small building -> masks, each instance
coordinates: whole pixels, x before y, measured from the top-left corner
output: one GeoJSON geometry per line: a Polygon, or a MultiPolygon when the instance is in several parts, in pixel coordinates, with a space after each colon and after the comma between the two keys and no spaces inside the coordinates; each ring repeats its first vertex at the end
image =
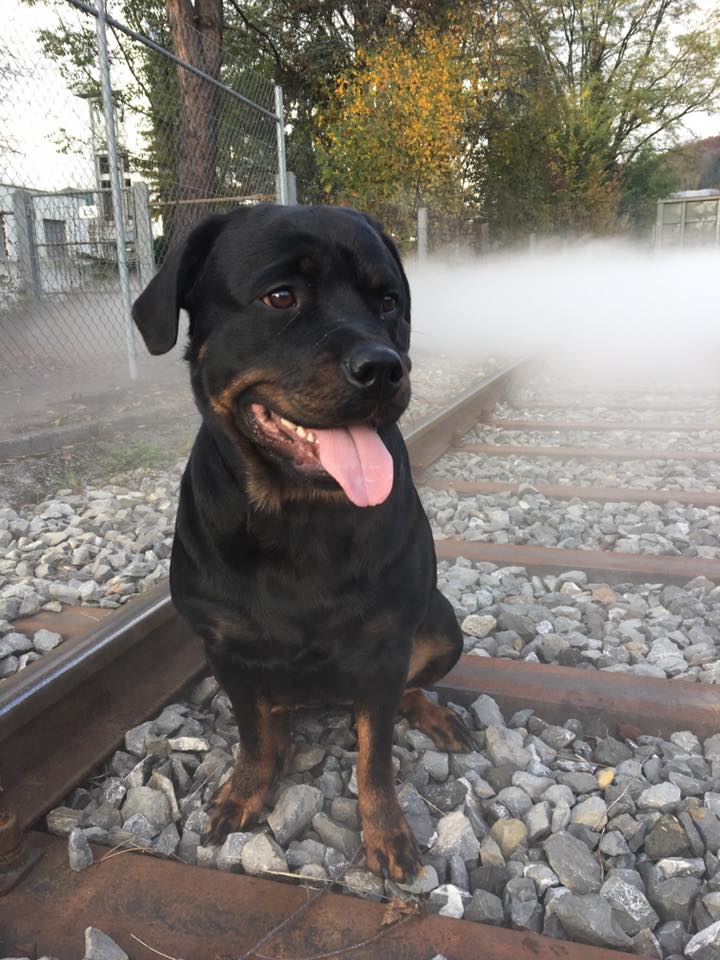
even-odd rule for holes
{"type": "Polygon", "coordinates": [[[715,189],[683,190],[657,202],[657,216],[654,233],[654,247],[720,246],[720,190],[715,189]]]}

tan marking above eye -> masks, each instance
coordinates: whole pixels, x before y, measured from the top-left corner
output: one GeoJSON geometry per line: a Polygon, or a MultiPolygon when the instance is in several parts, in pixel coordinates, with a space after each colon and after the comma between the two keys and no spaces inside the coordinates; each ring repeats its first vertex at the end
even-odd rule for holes
{"type": "Polygon", "coordinates": [[[287,309],[295,305],[297,301],[294,293],[291,289],[282,287],[274,290],[262,297],[262,302],[266,305],[278,309],[287,309]]]}

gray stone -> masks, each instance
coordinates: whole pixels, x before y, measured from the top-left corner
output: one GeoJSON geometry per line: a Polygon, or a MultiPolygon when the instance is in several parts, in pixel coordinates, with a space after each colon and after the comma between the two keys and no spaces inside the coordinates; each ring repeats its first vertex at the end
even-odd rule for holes
{"type": "Polygon", "coordinates": [[[353,829],[360,829],[360,825],[357,800],[338,796],[332,800],[330,814],[332,819],[353,829]]]}
{"type": "Polygon", "coordinates": [[[560,881],[556,874],[544,862],[528,863],[524,869],[524,876],[528,877],[534,881],[539,896],[543,897],[546,891],[551,888],[559,885],[560,881]]]}
{"type": "Polygon", "coordinates": [[[87,927],[85,930],[85,949],[84,960],[128,960],[128,956],[117,943],[108,936],[98,929],[93,927],[87,927]]]}
{"type": "Polygon", "coordinates": [[[497,801],[503,805],[507,810],[511,817],[522,818],[531,808],[532,802],[526,792],[519,787],[511,786],[502,789],[497,795],[497,801]]]}
{"type": "Polygon", "coordinates": [[[147,846],[159,832],[158,827],[153,823],[142,813],[135,813],[128,817],[124,822],[122,828],[123,832],[134,837],[138,838],[138,841],[144,841],[147,846]]]}
{"type": "Polygon", "coordinates": [[[312,827],[325,845],[331,847],[345,855],[349,860],[353,857],[361,845],[360,834],[334,822],[324,812],[318,812],[312,819],[312,827]]]}
{"type": "Polygon", "coordinates": [[[242,866],[246,873],[258,876],[275,872],[288,872],[288,866],[284,853],[275,841],[265,834],[256,834],[242,846],[241,859],[242,866]]]}
{"type": "Polygon", "coordinates": [[[660,860],[656,865],[659,873],[663,879],[669,879],[673,877],[690,876],[703,877],[705,870],[705,864],[703,858],[685,858],[673,857],[660,860]]]}
{"type": "Polygon", "coordinates": [[[449,761],[448,754],[434,750],[425,750],[422,755],[419,762],[434,780],[440,782],[447,780],[449,773],[449,761]]]}
{"type": "Polygon", "coordinates": [[[506,764],[517,769],[525,769],[532,759],[532,755],[523,745],[523,737],[518,731],[499,726],[489,725],[486,730],[487,753],[495,766],[506,764]]]}
{"type": "Polygon", "coordinates": [[[502,713],[495,700],[491,697],[487,695],[481,694],[469,707],[471,713],[475,720],[478,727],[482,729],[490,726],[494,726],[503,728],[506,724],[502,713]]]}
{"type": "Polygon", "coordinates": [[[551,831],[551,808],[548,802],[542,802],[533,806],[524,819],[527,827],[529,844],[533,844],[547,837],[551,831]]]}
{"type": "Polygon", "coordinates": [[[546,790],[552,786],[553,782],[550,778],[534,775],[525,771],[517,771],[513,774],[512,781],[513,785],[519,787],[527,793],[531,800],[535,803],[541,799],[546,790]]]}
{"type": "Polygon", "coordinates": [[[398,801],[418,844],[422,848],[427,848],[436,832],[435,827],[427,807],[424,801],[413,784],[405,783],[400,786],[397,792],[398,801]]]}
{"type": "Polygon", "coordinates": [[[73,828],[69,834],[68,843],[68,856],[70,868],[75,872],[79,872],[92,865],[94,858],[87,838],[79,828],[73,828]]]}
{"type": "Polygon", "coordinates": [[[673,783],[665,782],[650,787],[642,791],[637,800],[637,804],[640,809],[656,810],[662,813],[667,813],[674,809],[680,801],[681,797],[681,789],[673,783]]]}
{"type": "Polygon", "coordinates": [[[121,810],[124,821],[135,814],[141,814],[160,829],[170,823],[172,819],[170,803],[164,793],[159,790],[154,790],[146,786],[138,786],[129,789],[121,810]]]}
{"type": "Polygon", "coordinates": [[[415,895],[424,894],[428,893],[437,887],[439,883],[438,875],[435,867],[430,864],[424,864],[420,869],[411,882],[397,884],[400,889],[415,895]]]}
{"type": "Polygon", "coordinates": [[[267,821],[272,830],[277,842],[283,846],[303,832],[318,812],[322,810],[324,800],[322,792],[315,787],[304,784],[298,784],[290,787],[282,793],[272,812],[268,816],[267,821]]]}
{"type": "Polygon", "coordinates": [[[456,887],[451,884],[446,884],[436,888],[429,896],[428,905],[431,910],[435,910],[442,916],[458,919],[463,918],[464,907],[464,903],[471,899],[469,895],[465,894],[456,887]]]}
{"type": "Polygon", "coordinates": [[[290,770],[293,772],[305,772],[311,770],[322,762],[326,755],[326,751],[322,746],[312,744],[308,745],[304,745],[296,751],[292,759],[290,770]]]}
{"type": "Polygon", "coordinates": [[[146,737],[154,731],[153,721],[147,721],[127,731],[125,738],[125,747],[128,752],[138,757],[144,756],[146,752],[146,737]]]}
{"type": "Polygon", "coordinates": [[[67,807],[61,806],[52,810],[47,814],[46,821],[48,831],[52,834],[58,836],[69,836],[72,830],[80,825],[83,819],[83,811],[67,807]]]}
{"type": "Polygon", "coordinates": [[[561,881],[573,894],[585,894],[596,893],[602,885],[602,871],[600,865],[585,844],[564,831],[553,835],[544,842],[543,847],[550,865],[561,881]]]}
{"type": "Polygon", "coordinates": [[[654,824],[644,841],[644,850],[651,860],[658,860],[670,857],[686,857],[692,854],[691,846],[686,833],[679,821],[674,816],[664,815],[654,824]]]}
{"type": "Polygon", "coordinates": [[[607,804],[601,797],[595,796],[591,796],[579,803],[572,809],[571,816],[571,821],[587,827],[594,831],[600,831],[607,823],[607,804]]]}
{"type": "Polygon", "coordinates": [[[499,897],[485,890],[476,890],[470,902],[465,906],[464,919],[482,923],[501,926],[504,921],[503,903],[499,897]]]}
{"type": "Polygon", "coordinates": [[[367,870],[357,867],[352,867],[345,874],[343,881],[352,894],[366,899],[377,900],[381,900],[384,895],[384,881],[367,870]]]}
{"type": "Polygon", "coordinates": [[[458,855],[465,860],[477,859],[479,852],[480,844],[474,833],[469,819],[460,811],[455,811],[444,816],[437,822],[437,838],[432,847],[432,853],[447,858],[458,855]]]}
{"type": "Polygon", "coordinates": [[[62,641],[62,636],[58,633],[45,629],[40,629],[34,634],[33,641],[33,645],[36,651],[40,653],[48,653],[57,647],[62,641]]]}
{"type": "Polygon", "coordinates": [[[286,852],[286,857],[289,867],[294,870],[312,863],[320,865],[324,863],[326,848],[323,844],[311,839],[307,839],[302,841],[291,841],[286,852]]]}
{"type": "Polygon", "coordinates": [[[463,633],[472,637],[483,638],[487,637],[495,628],[497,624],[496,618],[489,614],[471,614],[462,621],[461,628],[463,633]]]}
{"type": "Polygon", "coordinates": [[[685,957],[689,960],[716,960],[720,955],[720,922],[719,920],[695,934],[685,947],[685,957]]]}
{"type": "Polygon", "coordinates": [[[228,835],[217,854],[216,863],[218,869],[227,872],[239,872],[242,865],[242,851],[254,834],[247,832],[235,832],[228,835]]]}
{"type": "Polygon", "coordinates": [[[720,849],[720,819],[708,809],[700,808],[689,811],[689,816],[694,826],[704,842],[707,849],[716,854],[720,849]]]}
{"type": "Polygon", "coordinates": [[[678,920],[687,921],[690,914],[691,906],[701,886],[701,881],[693,877],[680,877],[659,882],[648,887],[648,899],[663,921],[678,920]]]}
{"type": "Polygon", "coordinates": [[[659,918],[642,892],[619,877],[615,876],[605,881],[600,890],[600,895],[604,897],[616,911],[616,920],[629,936],[633,936],[646,928],[653,929],[659,923],[659,918]]]}
{"type": "Polygon", "coordinates": [[[180,736],[182,737],[168,738],[168,742],[169,746],[172,751],[187,752],[206,752],[210,750],[210,746],[207,740],[201,737],[187,736],[180,736]]]}
{"type": "Polygon", "coordinates": [[[528,829],[524,823],[520,820],[515,818],[510,818],[506,820],[497,820],[491,829],[490,837],[495,841],[506,860],[513,854],[519,845],[526,842],[528,834],[528,829]]]}
{"type": "Polygon", "coordinates": [[[622,856],[630,854],[630,850],[626,841],[622,834],[619,831],[611,830],[603,834],[600,840],[599,847],[600,852],[609,857],[613,857],[622,856]]]}
{"type": "Polygon", "coordinates": [[[560,921],[565,931],[571,939],[597,946],[614,948],[627,950],[632,944],[630,938],[623,930],[617,921],[610,905],[601,896],[585,895],[580,896],[568,893],[553,901],[553,911],[560,921]]]}
{"type": "Polygon", "coordinates": [[[666,954],[682,954],[685,945],[690,938],[685,924],[680,921],[669,921],[658,926],[655,931],[657,937],[663,947],[666,954]]]}

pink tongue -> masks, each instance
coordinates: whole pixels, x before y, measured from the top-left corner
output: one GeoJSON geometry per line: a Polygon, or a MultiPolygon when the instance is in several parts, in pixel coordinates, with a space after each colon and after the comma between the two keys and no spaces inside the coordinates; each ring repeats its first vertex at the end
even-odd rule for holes
{"type": "Polygon", "coordinates": [[[373,506],[381,503],[389,496],[393,483],[393,462],[392,457],[375,430],[365,426],[321,430],[313,429],[319,445],[319,459],[324,469],[335,478],[351,501],[359,507],[373,506]]]}

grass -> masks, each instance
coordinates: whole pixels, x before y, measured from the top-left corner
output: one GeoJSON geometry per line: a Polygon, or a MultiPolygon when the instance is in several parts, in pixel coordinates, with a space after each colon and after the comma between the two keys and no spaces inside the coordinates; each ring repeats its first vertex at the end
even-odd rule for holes
{"type": "Polygon", "coordinates": [[[91,483],[104,482],[115,475],[140,468],[166,469],[174,464],[181,454],[178,450],[168,449],[160,445],[143,440],[138,440],[128,443],[114,442],[106,440],[97,440],[92,445],[91,451],[85,448],[81,457],[77,456],[75,451],[67,451],[63,457],[64,465],[62,485],[73,490],[79,490],[91,483]]]}

